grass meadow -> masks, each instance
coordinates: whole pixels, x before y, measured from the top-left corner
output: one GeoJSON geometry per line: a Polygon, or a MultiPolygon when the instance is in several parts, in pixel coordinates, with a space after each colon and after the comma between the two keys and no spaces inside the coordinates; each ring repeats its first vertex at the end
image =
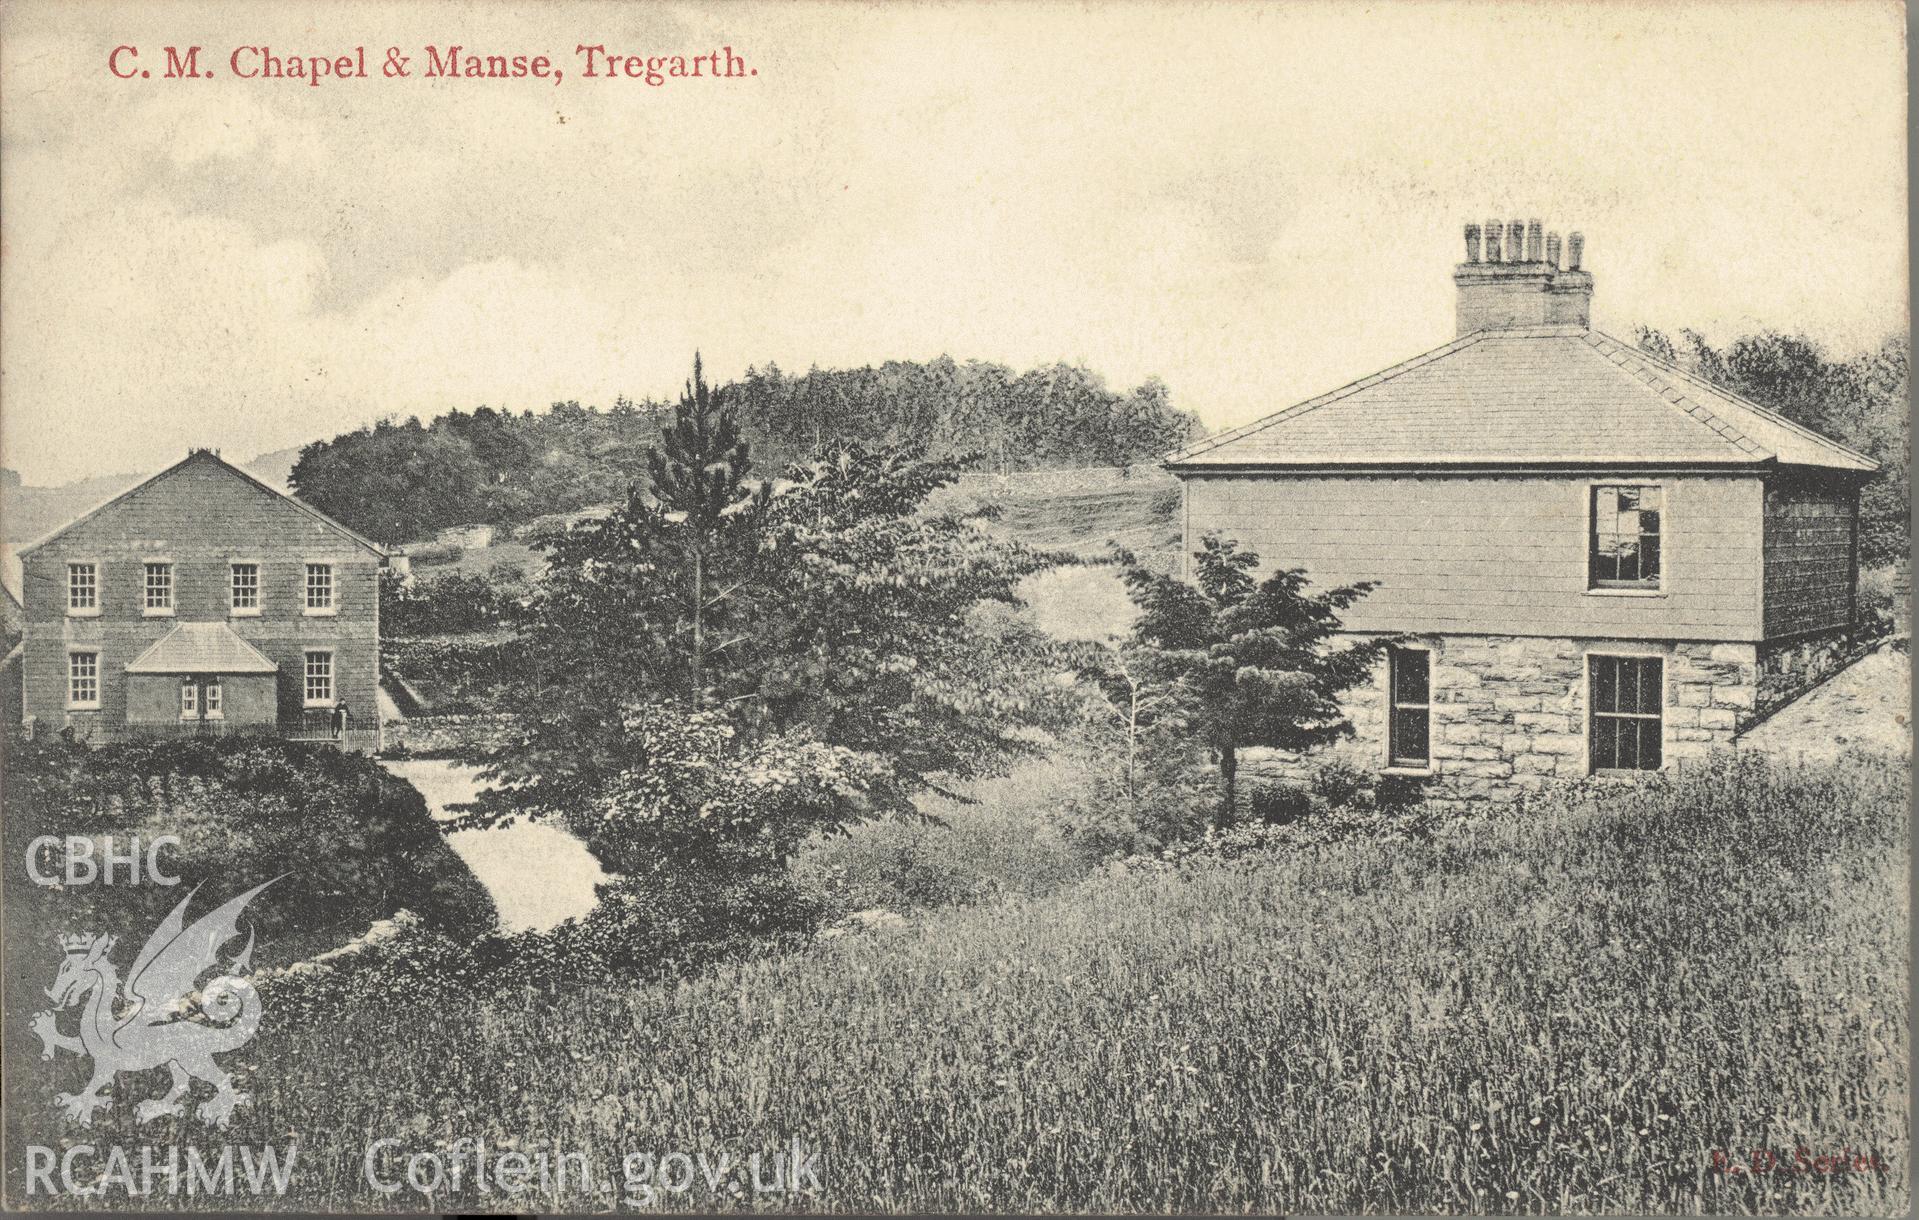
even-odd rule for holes
{"type": "MultiPolygon", "coordinates": [[[[1640,785],[1567,787],[1416,843],[1344,842],[1226,864],[1108,871],[1040,898],[1015,897],[926,914],[896,932],[843,937],[796,954],[744,963],[675,986],[584,990],[427,1014],[395,1007],[322,1029],[264,1031],[244,1058],[254,1099],[224,1143],[300,1142],[304,1169],[283,1206],[450,1211],[600,1209],[635,1203],[623,1188],[515,1195],[375,1193],[361,1172],[369,1139],[445,1155],[457,1140],[583,1155],[596,1174],[614,1176],[632,1153],[744,1156],[799,1141],[819,1153],[820,1192],[799,1198],[695,1179],[652,1206],[971,1211],[1905,1213],[1909,1202],[1906,771],[1895,760],[1786,768],[1743,757],[1640,785]],[[1879,1168],[1816,1166],[1840,1150],[1879,1157],[1879,1168]],[[1771,1172],[1729,1172],[1770,1150],[1771,1172]]],[[[117,1104],[95,1142],[154,1143],[172,1134],[134,1129],[117,1104]]]]}

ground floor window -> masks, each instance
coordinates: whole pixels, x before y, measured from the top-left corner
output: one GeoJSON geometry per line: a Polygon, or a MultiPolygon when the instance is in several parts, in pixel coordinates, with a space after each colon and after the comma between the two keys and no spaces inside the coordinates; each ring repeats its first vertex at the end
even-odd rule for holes
{"type": "Polygon", "coordinates": [[[1424,767],[1430,765],[1430,652],[1418,649],[1393,648],[1389,653],[1389,694],[1388,757],[1390,765],[1424,767]]]}
{"type": "Polygon", "coordinates": [[[210,680],[203,685],[205,716],[210,719],[223,719],[222,691],[220,683],[216,680],[210,680]]]}
{"type": "Polygon", "coordinates": [[[182,683],[180,691],[180,714],[183,719],[198,718],[198,686],[194,680],[188,679],[182,683]]]}
{"type": "Polygon", "coordinates": [[[307,706],[331,706],[334,696],[333,653],[328,650],[310,650],[305,652],[304,689],[304,701],[307,706]]]}
{"type": "Polygon", "coordinates": [[[100,705],[98,652],[74,652],[69,654],[69,686],[68,707],[78,709],[97,709],[100,705]]]}
{"type": "Polygon", "coordinates": [[[1590,657],[1590,748],[1592,770],[1658,770],[1663,762],[1663,661],[1656,657],[1595,656],[1590,657]]]}

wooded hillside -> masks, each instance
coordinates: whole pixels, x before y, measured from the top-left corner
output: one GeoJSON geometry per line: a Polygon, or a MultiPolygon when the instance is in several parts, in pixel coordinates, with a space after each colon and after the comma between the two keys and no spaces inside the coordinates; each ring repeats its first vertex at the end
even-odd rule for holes
{"type": "MultiPolygon", "coordinates": [[[[828,439],[923,446],[930,457],[982,453],[982,468],[1001,471],[1088,465],[1116,466],[1158,457],[1201,431],[1196,415],[1173,407],[1166,385],[1156,379],[1120,393],[1083,366],[1054,364],[1019,373],[1003,365],[941,357],[927,363],[895,361],[853,370],[812,370],[794,377],[773,366],[751,369],[727,390],[758,468],[769,473],[828,439]]],[[[301,498],[356,529],[389,544],[428,536],[447,526],[471,523],[517,524],[533,517],[621,499],[644,470],[644,452],[657,441],[666,403],[621,399],[604,411],[565,401],[542,413],[513,414],[486,407],[449,413],[430,422],[390,420],[306,446],[292,470],[291,484],[301,498]]]]}

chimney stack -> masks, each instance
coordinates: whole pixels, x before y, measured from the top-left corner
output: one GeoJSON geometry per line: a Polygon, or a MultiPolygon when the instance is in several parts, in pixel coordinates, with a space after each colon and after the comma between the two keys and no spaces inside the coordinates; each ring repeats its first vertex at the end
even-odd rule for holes
{"type": "Polygon", "coordinates": [[[1584,238],[1578,231],[1569,234],[1565,243],[1566,267],[1560,267],[1562,245],[1558,232],[1547,234],[1541,220],[1502,222],[1492,219],[1482,225],[1466,224],[1467,259],[1456,268],[1458,334],[1462,336],[1476,331],[1552,326],[1589,328],[1592,277],[1582,269],[1584,238]]]}

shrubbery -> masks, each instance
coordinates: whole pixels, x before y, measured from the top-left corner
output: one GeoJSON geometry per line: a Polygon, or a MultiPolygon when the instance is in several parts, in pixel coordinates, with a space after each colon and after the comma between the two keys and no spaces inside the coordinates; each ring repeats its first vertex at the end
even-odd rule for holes
{"type": "Polygon", "coordinates": [[[380,586],[380,617],[384,637],[411,637],[453,634],[497,628],[511,623],[532,591],[523,571],[512,564],[498,563],[485,573],[457,571],[416,578],[408,584],[395,573],[384,574],[380,586]]]}
{"type": "Polygon", "coordinates": [[[1859,640],[1869,641],[1881,639],[1893,633],[1900,608],[1895,603],[1896,572],[1891,566],[1861,570],[1857,598],[1857,615],[1854,633],[1859,640]]]}
{"type": "Polygon", "coordinates": [[[1008,897],[1038,897],[1083,877],[1099,854],[1087,850],[1085,838],[1069,833],[1071,822],[1058,816],[1063,803],[1085,788],[1089,774],[1068,758],[1026,762],[1008,776],[976,784],[973,803],[934,797],[922,798],[925,820],[885,819],[851,826],[846,833],[816,837],[796,855],[791,868],[797,883],[828,915],[839,916],[876,908],[899,912],[972,904],[1008,897]]]}
{"type": "Polygon", "coordinates": [[[506,693],[509,686],[524,674],[525,650],[510,633],[496,632],[449,637],[383,638],[381,642],[381,674],[399,690],[396,698],[410,699],[413,691],[427,703],[420,706],[402,706],[404,714],[460,715],[492,712],[512,705],[506,693]]]}
{"type": "MultiPolygon", "coordinates": [[[[122,852],[136,835],[143,845],[162,835],[178,836],[181,845],[158,856],[163,869],[182,878],[180,886],[94,884],[60,889],[15,885],[8,914],[15,925],[60,931],[90,929],[143,938],[192,887],[204,884],[208,906],[277,876],[285,877],[253,903],[246,918],[258,929],[258,963],[290,962],[333,947],[400,909],[413,910],[431,927],[463,939],[490,929],[496,920],[491,898],[445,842],[418,792],[364,756],[267,737],[237,736],[113,744],[91,749],[58,739],[12,740],[6,761],[5,838],[7,860],[24,861],[29,843],[39,836],[112,838],[122,852]]],[[[43,861],[41,871],[59,872],[59,856],[43,861]]]]}

